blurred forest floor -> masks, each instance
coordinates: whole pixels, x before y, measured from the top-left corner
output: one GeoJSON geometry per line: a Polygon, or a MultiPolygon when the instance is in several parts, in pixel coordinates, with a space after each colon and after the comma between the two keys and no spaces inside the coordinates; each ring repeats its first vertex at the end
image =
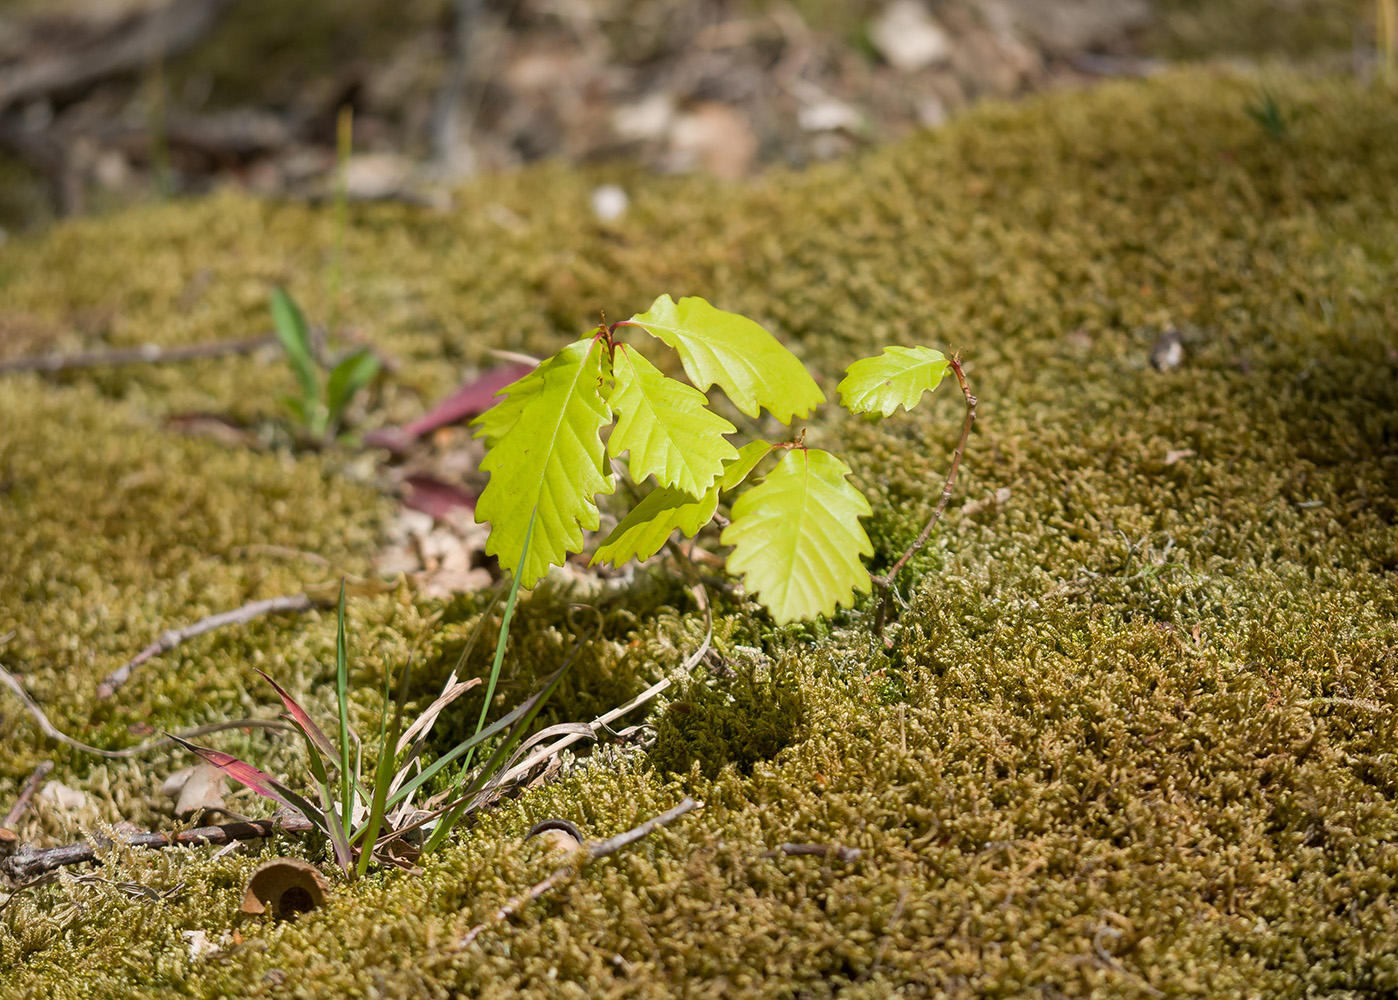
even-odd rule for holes
{"type": "Polygon", "coordinates": [[[745,178],[772,164],[804,166],[944,122],[978,100],[1086,85],[1106,77],[1145,75],[1181,60],[1276,61],[1327,71],[1374,73],[1381,5],[1369,0],[936,0],[308,0],[0,0],[0,232],[35,229],[60,216],[91,213],[145,199],[232,186],[271,196],[323,198],[334,184],[338,115],[353,109],[353,152],[344,174],[349,197],[449,204],[451,186],[470,175],[553,157],[573,163],[611,163],[667,173],[705,171],[726,179],[745,178]]]}

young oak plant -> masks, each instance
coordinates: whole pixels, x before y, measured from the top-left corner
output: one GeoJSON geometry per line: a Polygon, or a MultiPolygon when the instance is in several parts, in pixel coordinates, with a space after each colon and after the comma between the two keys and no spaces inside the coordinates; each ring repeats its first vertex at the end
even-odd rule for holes
{"type": "MultiPolygon", "coordinates": [[[[677,529],[690,538],[715,518],[720,497],[756,478],[763,459],[778,452],[781,458],[760,482],[737,497],[719,541],[732,547],[725,563],[780,623],[830,613],[876,583],[886,592],[892,576],[872,580],[862,560],[874,551],[860,520],[873,512],[866,498],[848,481],[851,469],[832,453],[805,446],[803,433],[785,444],[758,439],[738,448],[727,439],[738,428],[709,408],[706,392],[716,384],[743,414],[756,419],[764,408],[783,425],[804,417],[827,399],[800,361],[761,326],[745,317],[717,309],[701,298],[660,296],[647,312],[591,331],[500,392],[505,398],[472,422],[488,449],[480,467],[491,475],[477,505],[476,518],[491,525],[486,552],[519,569],[520,583],[529,588],[569,554],[583,550],[584,531],[599,529],[597,497],[616,491],[612,462],[626,456],[630,479],[638,485],[653,477],[655,486],[597,547],[592,563],[643,560],[658,552],[677,529]],[[624,330],[643,331],[676,351],[690,384],[666,376],[617,334],[624,330]]],[[[887,347],[881,355],[853,362],[836,391],[852,413],[891,416],[899,406],[909,410],[954,370],[968,400],[968,418],[943,498],[932,521],[895,570],[923,543],[945,504],[975,414],[958,360],[925,347],[887,347]]]]}

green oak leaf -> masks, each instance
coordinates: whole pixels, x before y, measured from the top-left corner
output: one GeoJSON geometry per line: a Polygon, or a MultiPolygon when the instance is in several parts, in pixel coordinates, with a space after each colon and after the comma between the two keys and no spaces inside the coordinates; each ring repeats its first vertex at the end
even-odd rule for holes
{"type": "Polygon", "coordinates": [[[762,483],[743,494],[732,508],[733,522],[722,532],[721,543],[735,546],[726,563],[730,573],[743,575],[746,587],[757,594],[779,624],[832,612],[837,604],[852,605],[854,591],[869,591],[871,578],[859,557],[873,555],[873,546],[858,519],[872,514],[865,497],[845,480],[851,470],[835,456],[817,449],[792,449],[762,483]]]}
{"type": "Polygon", "coordinates": [[[599,546],[591,561],[593,565],[603,561],[619,567],[631,559],[644,560],[658,553],[677,527],[690,538],[712,519],[716,510],[719,490],[715,484],[698,500],[673,487],[658,487],[637,504],[599,546]]]}
{"type": "Polygon", "coordinates": [[[701,297],[685,297],[677,305],[669,295],[661,295],[647,312],[634,316],[630,322],[639,325],[677,351],[686,372],[700,392],[717,383],[744,414],[755,418],[764,406],[785,425],[824,402],[826,398],[799,360],[762,327],[746,317],[718,310],[701,297]]]}
{"type": "Polygon", "coordinates": [[[723,436],[737,431],[730,422],[708,410],[706,396],[691,386],[665,376],[633,348],[618,343],[613,354],[614,389],[609,400],[619,419],[607,446],[613,458],[629,450],[631,479],[638,484],[653,474],[661,487],[674,487],[694,500],[704,495],[723,470],[725,461],[738,457],[738,451],[723,436]]]}
{"type": "Polygon", "coordinates": [[[584,529],[594,530],[600,525],[595,495],[612,493],[615,487],[599,432],[613,419],[604,395],[604,384],[610,369],[604,344],[596,339],[583,339],[564,348],[538,368],[539,386],[524,403],[517,418],[487,453],[479,468],[491,475],[476,507],[476,521],[491,523],[485,551],[512,567],[524,549],[526,536],[530,539],[520,576],[521,585],[529,587],[566,558],[567,553],[582,551],[584,529]],[[535,518],[531,536],[530,519],[535,518]]]}
{"type": "Polygon", "coordinates": [[[765,440],[758,439],[746,445],[738,451],[736,459],[726,462],[720,484],[722,491],[733,490],[744,482],[759,462],[771,452],[773,446],[765,440]]]}
{"type": "Polygon", "coordinates": [[[899,404],[909,411],[917,404],[924,392],[934,390],[946,375],[951,365],[941,352],[923,347],[888,346],[882,355],[859,360],[848,366],[846,376],[837,387],[843,405],[853,413],[866,413],[877,411],[884,417],[892,416],[899,404]]]}
{"type": "Polygon", "coordinates": [[[502,397],[499,402],[476,417],[469,425],[475,429],[474,436],[485,441],[487,448],[494,448],[508,431],[518,423],[526,405],[541,393],[544,383],[541,365],[499,391],[495,394],[502,397]]]}

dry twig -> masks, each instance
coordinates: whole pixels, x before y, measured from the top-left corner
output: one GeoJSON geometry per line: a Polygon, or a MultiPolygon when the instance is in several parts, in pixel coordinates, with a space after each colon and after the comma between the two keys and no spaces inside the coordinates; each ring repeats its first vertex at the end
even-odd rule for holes
{"type": "Polygon", "coordinates": [[[265,614],[284,612],[306,612],[316,603],[305,593],[252,602],[234,610],[206,617],[180,629],[168,630],[124,665],[106,676],[98,687],[98,698],[108,698],[128,680],[136,668],[148,660],[169,651],[185,641],[226,625],[246,623],[265,614]]]}
{"type": "Polygon", "coordinates": [[[143,363],[170,363],[248,353],[277,344],[275,337],[269,336],[226,340],[203,343],[166,346],[147,344],[134,347],[109,349],[69,355],[49,355],[24,357],[0,362],[0,374],[35,371],[49,373],[88,368],[143,363]]]}
{"type": "Polygon", "coordinates": [[[85,87],[113,75],[148,66],[194,44],[206,35],[231,0],[173,0],[169,4],[138,17],[128,19],[79,48],[46,56],[6,68],[0,75],[0,109],[18,102],[85,87]]]}
{"type": "Polygon", "coordinates": [[[15,803],[0,823],[0,827],[12,827],[22,817],[34,795],[42,785],[44,780],[54,767],[53,763],[46,760],[37,765],[23,787],[15,803]]]}
{"type": "MultiPolygon", "coordinates": [[[[116,759],[132,757],[173,745],[175,741],[167,736],[145,744],[113,751],[100,748],[81,742],[57,729],[12,673],[0,665],[0,683],[9,688],[21,702],[46,736],[74,749],[108,759],[116,759]]],[[[181,738],[190,738],[231,729],[258,728],[277,730],[294,729],[291,724],[281,719],[245,718],[228,722],[208,724],[178,733],[181,738]]]]}
{"type": "Polygon", "coordinates": [[[832,857],[842,862],[850,863],[858,859],[862,853],[860,849],[847,847],[837,844],[807,844],[785,843],[765,852],[760,857],[771,858],[783,855],[790,856],[819,856],[832,857]]]}
{"type": "MultiPolygon", "coordinates": [[[[282,815],[268,819],[243,821],[192,829],[173,834],[151,833],[138,833],[122,836],[121,843],[128,846],[158,849],[174,846],[195,846],[205,844],[226,844],[239,840],[270,837],[278,832],[307,832],[315,828],[304,816],[282,815]]],[[[0,858],[0,873],[17,880],[26,880],[64,866],[79,864],[96,860],[98,849],[109,845],[110,841],[101,840],[98,844],[84,843],[45,849],[22,848],[10,858],[0,858]]]]}
{"type": "Polygon", "coordinates": [[[584,844],[579,850],[579,861],[561,866],[527,892],[510,900],[494,913],[491,921],[474,926],[456,946],[460,949],[466,948],[485,930],[489,923],[501,922],[518,912],[526,903],[538,899],[559,884],[574,875],[579,868],[586,864],[619,851],[692,811],[703,807],[703,803],[687,796],[679,805],[631,830],[606,840],[584,844]]]}

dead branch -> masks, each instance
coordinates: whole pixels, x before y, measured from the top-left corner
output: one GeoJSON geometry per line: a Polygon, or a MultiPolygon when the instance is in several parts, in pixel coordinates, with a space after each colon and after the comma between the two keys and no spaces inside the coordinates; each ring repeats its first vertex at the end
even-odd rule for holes
{"type": "Polygon", "coordinates": [[[966,414],[960,438],[954,453],[940,499],[923,529],[915,540],[894,564],[887,574],[872,578],[878,594],[878,609],[876,613],[875,632],[881,640],[887,615],[889,595],[898,575],[909,560],[924,547],[932,531],[944,512],[952,495],[954,485],[971,431],[976,419],[977,397],[971,394],[959,357],[953,356],[948,362],[956,377],[966,402],[966,414]]]}
{"type": "Polygon", "coordinates": [[[819,856],[832,857],[842,862],[848,863],[859,859],[862,853],[860,849],[847,847],[837,844],[805,844],[785,843],[765,852],[760,857],[771,858],[779,856],[819,856]]]}
{"type": "Polygon", "coordinates": [[[244,624],[266,614],[282,612],[304,612],[315,606],[315,602],[305,593],[252,602],[234,610],[206,617],[182,628],[167,631],[121,667],[106,676],[98,687],[98,698],[108,698],[129,679],[132,674],[141,664],[176,647],[187,640],[227,625],[244,624]]]}
{"type": "Polygon", "coordinates": [[[0,827],[12,827],[22,817],[34,795],[42,785],[44,780],[53,769],[53,763],[46,760],[37,765],[25,783],[15,803],[0,823],[0,827]]]}
{"type": "Polygon", "coordinates": [[[497,923],[505,920],[516,913],[527,903],[537,899],[571,876],[584,865],[619,851],[678,819],[689,812],[703,807],[703,803],[687,796],[679,805],[633,829],[606,840],[584,844],[578,851],[579,860],[560,867],[525,893],[510,900],[494,913],[489,922],[476,925],[457,944],[458,949],[465,949],[485,930],[489,923],[497,923]]]}
{"type": "Polygon", "coordinates": [[[259,337],[227,340],[197,344],[162,346],[151,344],[66,355],[31,356],[0,362],[0,374],[35,371],[50,373],[79,369],[143,363],[148,364],[169,363],[249,353],[278,343],[273,335],[259,337]]]}
{"type": "Polygon", "coordinates": [[[17,102],[83,88],[113,75],[143,68],[193,45],[206,35],[231,0],[173,0],[167,6],[125,21],[78,48],[17,65],[0,72],[0,110],[17,102]]]}
{"type": "MultiPolygon", "coordinates": [[[[0,683],[10,689],[21,702],[47,737],[79,751],[109,759],[130,758],[172,745],[176,742],[168,737],[121,750],[107,750],[81,742],[57,729],[15,676],[0,665],[0,683]]],[[[258,728],[273,730],[289,730],[295,728],[283,719],[244,718],[227,722],[209,724],[177,733],[181,738],[191,738],[231,729],[258,728]]]]}
{"type": "MultiPolygon", "coordinates": [[[[251,820],[197,828],[173,834],[153,833],[138,833],[121,836],[120,843],[127,846],[160,849],[175,846],[196,846],[204,844],[227,844],[233,841],[269,837],[278,832],[305,833],[315,828],[302,816],[285,815],[263,820],[251,820]]],[[[64,866],[80,864],[97,860],[97,851],[112,843],[104,838],[97,838],[98,844],[84,843],[45,849],[38,849],[26,846],[9,858],[0,858],[0,873],[18,881],[23,881],[64,866]]]]}

